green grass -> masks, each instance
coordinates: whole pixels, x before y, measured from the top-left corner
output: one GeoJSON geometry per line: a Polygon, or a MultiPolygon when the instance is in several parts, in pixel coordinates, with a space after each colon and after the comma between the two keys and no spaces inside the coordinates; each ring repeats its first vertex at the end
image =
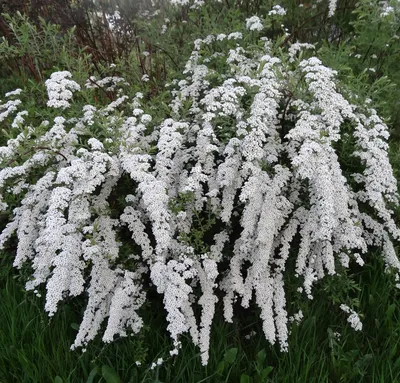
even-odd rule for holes
{"type": "Polygon", "coordinates": [[[100,339],[96,339],[84,353],[68,350],[75,336],[81,308],[78,303],[70,302],[62,306],[51,322],[43,311],[44,300],[24,291],[22,282],[17,271],[11,269],[12,258],[3,254],[1,258],[0,353],[0,381],[5,383],[46,382],[186,382],[400,382],[400,354],[397,346],[400,333],[400,312],[397,303],[400,292],[395,288],[392,277],[384,274],[384,266],[377,261],[353,271],[354,285],[348,286],[337,277],[332,277],[318,287],[318,293],[313,301],[305,302],[302,308],[305,315],[304,320],[291,328],[289,353],[281,353],[278,348],[269,346],[264,339],[256,310],[238,310],[239,320],[231,324],[223,323],[220,307],[212,331],[210,362],[207,367],[201,367],[198,349],[185,339],[180,355],[174,359],[169,359],[158,371],[149,369],[150,364],[159,357],[167,358],[171,343],[166,332],[166,325],[160,300],[155,300],[143,311],[147,326],[139,336],[120,339],[109,345],[102,344],[100,339]],[[332,300],[347,291],[354,302],[359,301],[359,310],[363,315],[363,332],[356,332],[346,323],[346,317],[332,300]],[[244,339],[252,328],[258,333],[250,340],[244,339]],[[336,340],[333,334],[336,330],[341,333],[340,340],[336,340]],[[139,368],[135,363],[138,359],[143,363],[139,368]]]}

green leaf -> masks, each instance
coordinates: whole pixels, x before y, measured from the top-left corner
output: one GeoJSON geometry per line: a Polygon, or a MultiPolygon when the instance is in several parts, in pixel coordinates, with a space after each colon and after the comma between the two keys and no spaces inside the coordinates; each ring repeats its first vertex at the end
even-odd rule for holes
{"type": "Polygon", "coordinates": [[[354,365],[354,368],[357,370],[360,375],[365,376],[368,367],[371,363],[372,358],[373,360],[373,355],[371,354],[365,354],[367,355],[363,355],[354,365]]]}
{"type": "Polygon", "coordinates": [[[397,354],[397,344],[395,344],[393,348],[391,350],[389,354],[389,356],[388,360],[392,360],[397,354]]]}
{"type": "Polygon", "coordinates": [[[97,366],[93,368],[89,374],[88,378],[86,382],[87,383],[93,383],[93,381],[95,377],[98,374],[99,370],[98,372],[98,368],[97,366]]]}
{"type": "Polygon", "coordinates": [[[392,369],[393,367],[393,371],[397,371],[396,372],[400,370],[400,358],[398,358],[395,363],[394,362],[392,369]]]}
{"type": "Polygon", "coordinates": [[[253,379],[249,376],[245,374],[242,374],[240,378],[240,383],[252,383],[253,381],[253,379]]]}
{"type": "Polygon", "coordinates": [[[105,380],[108,383],[121,383],[121,381],[118,375],[113,368],[106,365],[103,365],[102,368],[102,376],[105,380]]]}
{"type": "Polygon", "coordinates": [[[227,350],[224,355],[224,361],[228,363],[229,364],[233,364],[236,358],[238,350],[237,348],[232,348],[228,350],[227,350]]]}
{"type": "Polygon", "coordinates": [[[56,376],[54,380],[54,383],[63,383],[63,379],[59,376],[56,376]]]}
{"type": "Polygon", "coordinates": [[[396,304],[391,304],[388,308],[386,314],[386,319],[392,319],[393,314],[396,308],[396,304]]]}
{"type": "Polygon", "coordinates": [[[71,328],[75,330],[79,330],[79,326],[80,328],[79,324],[75,323],[71,323],[71,328]]]}
{"type": "Polygon", "coordinates": [[[224,361],[222,361],[218,363],[217,370],[217,374],[222,375],[224,371],[225,367],[225,365],[224,361]]]}
{"type": "Polygon", "coordinates": [[[369,294],[369,305],[370,305],[372,306],[375,302],[374,296],[371,294],[369,294]]]}
{"type": "Polygon", "coordinates": [[[272,366],[269,366],[265,368],[262,371],[261,376],[261,380],[264,381],[265,381],[269,374],[272,372],[273,368],[272,366]]]}
{"type": "Polygon", "coordinates": [[[266,353],[265,349],[263,349],[257,353],[256,361],[257,365],[257,371],[259,372],[261,371],[263,366],[266,359],[266,353]]]}
{"type": "Polygon", "coordinates": [[[345,353],[341,358],[344,361],[350,363],[354,362],[358,355],[359,355],[360,351],[361,350],[355,349],[353,350],[351,350],[345,353]]]}

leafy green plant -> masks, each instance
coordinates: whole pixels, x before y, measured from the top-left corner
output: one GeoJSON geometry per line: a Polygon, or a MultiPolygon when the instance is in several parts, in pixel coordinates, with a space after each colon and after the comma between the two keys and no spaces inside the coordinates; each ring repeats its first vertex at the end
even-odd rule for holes
{"type": "MultiPolygon", "coordinates": [[[[131,117],[145,121],[144,140],[125,147],[135,153],[148,155],[150,168],[160,163],[159,137],[168,117],[192,124],[196,108],[205,109],[207,104],[201,100],[212,89],[220,89],[226,79],[237,74],[245,93],[237,103],[243,120],[248,118],[260,89],[255,82],[247,82],[245,76],[255,79],[268,68],[268,59],[246,72],[239,63],[228,63],[225,57],[217,54],[224,50],[244,55],[239,59],[250,62],[255,55],[268,52],[290,70],[277,71],[276,78],[283,87],[278,106],[281,129],[270,146],[288,138],[302,107],[298,100],[314,105],[315,99],[307,87],[311,72],[301,74],[297,66],[317,54],[325,64],[339,71],[336,91],[364,112],[376,108],[393,131],[398,117],[398,10],[395,3],[339,2],[336,14],[328,18],[328,3],[322,2],[314,7],[289,1],[283,2],[288,14],[267,16],[275,4],[268,2],[230,0],[223,2],[206,1],[200,8],[162,6],[158,14],[137,18],[138,10],[121,10],[123,19],[112,32],[109,23],[92,15],[92,41],[86,47],[79,28],[65,29],[40,17],[34,20],[21,13],[2,17],[10,27],[10,35],[0,43],[0,60],[4,68],[0,89],[3,93],[22,86],[21,100],[28,114],[25,122],[17,121],[11,111],[2,121],[0,144],[5,146],[17,138],[26,137],[13,155],[2,162],[3,169],[24,166],[34,157],[44,156],[49,162],[34,169],[25,182],[33,185],[48,171],[58,172],[64,160],[66,168],[82,154],[99,151],[99,142],[110,159],[120,155],[121,142],[130,141],[120,130],[132,123],[131,117]],[[47,108],[44,81],[56,70],[69,71],[81,88],[67,111],[47,108]],[[209,71],[203,79],[207,84],[196,97],[187,97],[185,86],[191,83],[196,74],[190,65],[183,71],[192,49],[186,42],[196,40],[202,46],[196,51],[209,71]],[[53,125],[59,124],[61,115],[65,116],[65,132],[72,137],[77,126],[79,131],[75,149],[41,140],[53,125]],[[301,50],[292,57],[287,52],[296,40],[314,44],[314,51],[301,50]],[[245,31],[246,19],[256,13],[264,29],[245,31]],[[231,28],[243,34],[241,39],[221,37],[231,28]],[[171,89],[182,106],[171,109],[171,89]],[[108,78],[125,78],[128,84],[102,82],[108,78]],[[97,109],[92,117],[82,117],[90,106],[97,109]],[[130,102],[120,101],[125,95],[130,102]]],[[[316,283],[315,308],[298,291],[301,284],[295,276],[295,258],[300,238],[295,236],[293,252],[289,253],[285,280],[288,313],[296,313],[300,306],[306,318],[301,323],[293,322],[288,327],[288,342],[296,346],[285,354],[262,340],[261,312],[251,304],[248,312],[239,307],[241,296],[233,305],[238,317],[233,324],[222,323],[223,309],[217,302],[215,319],[209,330],[217,336],[211,337],[209,366],[203,369],[198,356],[204,357],[204,345],[199,353],[185,334],[179,334],[183,355],[166,358],[166,364],[150,368],[160,354],[167,355],[172,346],[165,335],[164,302],[156,293],[152,278],[146,275],[141,282],[150,302],[144,303],[139,312],[147,324],[137,338],[116,336],[114,345],[101,345],[97,337],[82,355],[69,352],[69,346],[79,330],[79,319],[85,311],[86,295],[73,299],[63,294],[65,304],[50,322],[42,313],[43,298],[33,298],[29,303],[20,288],[23,282],[33,283],[31,265],[24,265],[18,272],[6,271],[1,280],[5,287],[2,298],[5,303],[1,309],[0,343],[5,344],[0,350],[0,379],[9,382],[47,381],[64,382],[197,382],[201,381],[280,382],[328,381],[329,375],[336,381],[398,381],[400,368],[396,340],[400,334],[398,322],[400,316],[395,302],[399,297],[377,259],[381,256],[373,246],[362,269],[356,264],[346,266],[347,251],[334,265],[337,272],[316,283]],[[348,315],[338,308],[343,302],[360,312],[364,333],[352,333],[348,315]],[[253,339],[244,338],[241,326],[246,322],[261,335],[253,339]],[[41,328],[40,334],[35,334],[33,327],[41,328]],[[153,312],[158,314],[157,320],[152,321],[153,312]]],[[[223,226],[220,207],[211,197],[201,206],[197,189],[172,194],[168,202],[171,219],[184,222],[184,212],[191,217],[191,230],[181,226],[173,239],[193,250],[192,258],[201,265],[213,249],[213,238],[223,226]]],[[[90,209],[90,219],[97,220],[84,236],[91,246],[99,246],[105,238],[99,218],[103,213],[116,220],[127,206],[126,195],[136,193],[142,181],[130,178],[125,170],[109,196],[105,211],[90,209]]],[[[351,177],[364,169],[362,162],[352,155],[360,146],[353,134],[357,124],[347,115],[341,126],[341,138],[332,145],[349,186],[357,192],[363,189],[351,177]]],[[[221,145],[211,157],[218,166],[225,160],[223,147],[236,137],[237,116],[220,114],[211,118],[216,139],[207,146],[221,145]]],[[[141,247],[132,243],[129,227],[118,227],[119,258],[111,267],[135,270],[140,266],[141,247]]],[[[216,269],[220,275],[214,282],[219,285],[228,268],[235,241],[241,236],[240,218],[247,206],[235,194],[232,203],[235,214],[227,227],[231,239],[224,249],[224,258],[216,269]]],[[[1,193],[9,207],[0,217],[0,229],[4,228],[26,194],[24,183],[17,180],[7,185],[7,192],[1,193]],[[19,196],[9,190],[21,191],[19,196]]],[[[196,127],[189,134],[185,125],[178,125],[175,132],[190,137],[185,143],[189,153],[193,153],[201,138],[196,127]]],[[[314,205],[307,190],[310,182],[302,180],[298,203],[309,209],[314,205]]],[[[152,216],[148,215],[141,229],[153,247],[157,247],[157,237],[152,234],[152,216]]],[[[188,266],[184,276],[194,295],[202,292],[188,266]]],[[[255,164],[263,172],[276,177],[276,168],[264,158],[255,164]]],[[[316,136],[316,144],[325,146],[330,140],[329,128],[324,127],[316,136]]],[[[392,142],[391,157],[397,178],[400,168],[396,145],[392,142]]],[[[91,259],[85,261],[84,277],[88,280],[95,265],[91,259]]],[[[245,279],[253,271],[248,259],[239,270],[245,279]]],[[[194,169],[195,155],[181,169],[179,176],[194,169]]],[[[102,9],[107,16],[115,12],[115,4],[103,2],[102,9]]],[[[360,202],[360,209],[379,221],[380,215],[360,202]]],[[[286,170],[293,164],[284,155],[278,162],[286,170]]],[[[16,238],[11,238],[6,252],[17,250],[16,238]]],[[[213,189],[204,179],[200,183],[205,195],[213,189]]],[[[94,188],[93,198],[100,197],[103,185],[94,188]]],[[[202,314],[197,307],[192,314],[198,323],[202,314]]],[[[364,226],[362,220],[354,220],[355,231],[364,226]]],[[[36,295],[45,294],[43,287],[37,286],[36,295]]],[[[221,300],[224,293],[220,290],[214,297],[221,300]]],[[[106,254],[104,260],[113,261],[113,255],[106,254]]],[[[210,111],[219,101],[218,96],[210,106],[210,111]]],[[[396,209],[393,215],[397,222],[400,212],[396,209]]],[[[198,150],[199,159],[208,150],[198,150]]],[[[4,254],[7,266],[13,262],[4,254]]],[[[59,267],[51,264],[51,274],[59,267]]],[[[72,209],[65,218],[74,217],[72,209]]],[[[202,127],[203,118],[195,122],[202,127]]],[[[228,152],[242,149],[234,146],[228,152]]],[[[47,199],[43,193],[39,202],[47,199]]]]}

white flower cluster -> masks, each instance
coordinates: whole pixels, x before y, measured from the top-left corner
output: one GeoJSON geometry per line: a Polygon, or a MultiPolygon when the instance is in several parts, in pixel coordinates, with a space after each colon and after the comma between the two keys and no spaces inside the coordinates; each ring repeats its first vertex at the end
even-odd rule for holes
{"type": "MultiPolygon", "coordinates": [[[[15,232],[18,238],[15,267],[29,261],[35,273],[25,287],[35,291],[40,284],[46,284],[46,309],[51,316],[65,297],[87,293],[88,302],[73,348],[84,346],[99,332],[105,320],[104,342],[139,331],[143,324],[138,312],[146,298],[142,280],[146,273],[163,300],[173,345],[171,356],[179,352],[182,334],[188,332],[201,352],[202,363],[207,365],[210,340],[210,330],[219,296],[223,295],[224,317],[229,322],[233,321],[235,303],[247,308],[253,301],[260,309],[264,335],[271,344],[278,343],[284,352],[288,347],[289,323],[301,321],[303,312],[287,313],[285,278],[289,257],[293,262],[302,293],[312,300],[313,284],[327,275],[335,274],[339,266],[347,268],[352,260],[362,266],[362,256],[370,246],[380,246],[387,266],[399,275],[400,265],[392,240],[400,238],[389,204],[398,205],[396,182],[388,158],[388,129],[374,110],[350,104],[337,89],[334,71],[322,64],[320,60],[299,51],[312,45],[295,43],[287,52],[288,61],[273,56],[272,43],[265,38],[249,50],[240,32],[198,38],[181,79],[174,82],[169,117],[159,122],[146,112],[140,92],[132,101],[124,94],[107,106],[84,105],[81,118],[56,117],[43,136],[35,141],[36,149],[24,162],[17,156],[35,136],[33,127],[0,148],[0,175],[1,209],[8,209],[6,201],[10,194],[21,195],[21,203],[13,212],[13,218],[0,235],[0,249],[15,232]],[[337,144],[350,126],[360,171],[348,179],[341,167],[337,144]],[[106,121],[105,139],[86,138],[97,118],[106,121]],[[130,116],[115,111],[120,105],[131,108],[130,116]],[[121,209],[115,202],[122,192],[126,203],[121,209]],[[131,247],[133,255],[121,251],[121,243],[131,247]],[[127,239],[123,225],[132,233],[127,239]],[[202,309],[197,317],[194,304],[202,309]]],[[[64,71],[51,77],[54,100],[63,108],[78,87],[64,71]]],[[[344,306],[353,327],[360,331],[361,323],[355,312],[344,306]]]]}
{"type": "Polygon", "coordinates": [[[340,307],[345,313],[350,314],[348,317],[347,321],[349,322],[352,328],[357,331],[361,331],[362,329],[362,323],[357,313],[348,306],[344,304],[341,304],[340,307]]]}
{"type": "Polygon", "coordinates": [[[271,10],[268,14],[270,16],[275,16],[273,15],[279,16],[283,16],[287,13],[285,9],[279,5],[274,5],[271,10]]]}
{"type": "Polygon", "coordinates": [[[296,58],[298,54],[302,54],[300,53],[305,49],[315,50],[315,46],[311,44],[307,43],[292,43],[288,50],[289,58],[289,60],[291,63],[296,61],[296,58]]]}
{"type": "MultiPolygon", "coordinates": [[[[6,119],[7,117],[11,115],[18,110],[18,106],[22,103],[22,101],[18,99],[14,99],[16,100],[9,100],[3,104],[1,104],[1,99],[0,102],[0,123],[6,119]]],[[[15,96],[17,96],[23,91],[20,89],[16,89],[15,91],[9,92],[5,94],[5,97],[8,98],[15,96]]],[[[19,115],[21,116],[21,111],[19,115]]]]}
{"type": "MultiPolygon", "coordinates": [[[[204,5],[205,1],[203,0],[168,0],[171,5],[180,6],[185,6],[190,5],[191,10],[192,9],[196,9],[204,5]]],[[[215,0],[213,1],[218,1],[220,2],[222,0],[215,0]]]]}
{"type": "Polygon", "coordinates": [[[92,88],[102,88],[106,90],[107,91],[112,91],[116,90],[117,86],[122,85],[129,85],[129,84],[124,78],[115,76],[106,77],[101,79],[97,79],[95,76],[91,76],[85,83],[85,87],[89,89],[92,88]]]}
{"type": "Polygon", "coordinates": [[[261,19],[257,16],[253,16],[247,19],[246,20],[246,28],[252,31],[260,31],[264,29],[263,23],[262,23],[261,19]]]}
{"type": "Polygon", "coordinates": [[[50,77],[45,83],[49,99],[46,106],[64,109],[69,107],[70,105],[69,101],[73,98],[73,92],[80,90],[80,85],[74,81],[69,79],[73,76],[70,72],[66,71],[62,71],[58,72],[54,72],[50,77]]]}
{"type": "Polygon", "coordinates": [[[381,17],[389,17],[394,16],[399,14],[400,10],[399,2],[397,1],[382,1],[378,4],[381,8],[380,18],[381,17]]]}
{"type": "Polygon", "coordinates": [[[337,0],[329,0],[328,7],[328,17],[333,17],[336,11],[337,5],[337,0]]]}

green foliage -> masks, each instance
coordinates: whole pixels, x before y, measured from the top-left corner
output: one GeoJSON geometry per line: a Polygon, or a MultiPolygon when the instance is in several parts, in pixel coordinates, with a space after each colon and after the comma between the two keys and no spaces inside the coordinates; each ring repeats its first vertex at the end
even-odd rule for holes
{"type": "Polygon", "coordinates": [[[76,71],[78,63],[83,60],[88,62],[89,57],[81,50],[77,47],[75,37],[75,28],[69,29],[66,33],[62,33],[60,26],[46,22],[43,18],[40,17],[38,26],[32,23],[26,15],[18,13],[12,16],[5,14],[2,16],[10,28],[8,40],[4,38],[0,43],[0,62],[5,70],[7,75],[12,75],[18,77],[24,84],[28,84],[31,77],[38,82],[44,82],[56,68],[63,68],[66,70],[76,71]]]}
{"type": "MultiPolygon", "coordinates": [[[[170,383],[229,382],[316,382],[397,382],[400,378],[400,362],[397,345],[400,334],[400,310],[396,302],[400,297],[399,291],[394,287],[390,277],[385,277],[375,271],[382,271],[384,266],[379,262],[355,271],[356,282],[366,288],[356,290],[355,295],[360,303],[360,311],[365,313],[363,333],[357,333],[346,325],[346,317],[338,312],[337,307],[319,295],[315,297],[318,306],[310,302],[303,307],[305,318],[303,322],[292,326],[290,338],[291,347],[288,353],[281,353],[276,349],[268,346],[262,335],[261,323],[256,319],[257,312],[243,313],[243,320],[252,326],[245,328],[217,321],[213,326],[210,362],[206,369],[201,366],[196,348],[189,342],[185,342],[183,351],[176,359],[167,361],[159,368],[157,380],[170,383]],[[335,334],[338,330],[336,315],[342,318],[341,333],[339,339],[335,334]],[[248,341],[244,336],[252,328],[258,333],[248,341]]],[[[50,322],[43,310],[43,298],[36,298],[23,292],[18,273],[10,269],[10,257],[2,253],[0,283],[2,287],[0,313],[0,381],[9,383],[52,382],[75,383],[124,382],[156,382],[157,370],[150,370],[151,362],[167,353],[171,343],[166,335],[159,303],[153,303],[149,319],[151,324],[141,337],[128,337],[106,346],[96,341],[90,345],[85,353],[71,352],[69,348],[74,332],[70,324],[77,321],[79,307],[67,304],[50,322]],[[136,366],[136,360],[143,362],[141,366],[136,366]],[[142,345],[149,345],[147,351],[142,345]]]]}
{"type": "Polygon", "coordinates": [[[102,368],[102,376],[104,379],[106,383],[120,383],[121,381],[118,375],[113,368],[106,365],[103,365],[102,368]]]}
{"type": "MultiPolygon", "coordinates": [[[[353,18],[350,24],[352,29],[350,33],[346,33],[339,43],[333,45],[331,40],[325,40],[319,52],[324,59],[327,65],[336,69],[350,88],[354,96],[372,100],[374,106],[381,115],[391,120],[391,124],[394,128],[393,132],[398,139],[400,132],[397,127],[400,122],[400,68],[398,64],[398,59],[400,52],[400,45],[399,30],[400,16],[398,11],[383,16],[383,3],[361,0],[353,10],[353,18]]],[[[386,5],[396,7],[395,1],[389,1],[386,5]]]]}

